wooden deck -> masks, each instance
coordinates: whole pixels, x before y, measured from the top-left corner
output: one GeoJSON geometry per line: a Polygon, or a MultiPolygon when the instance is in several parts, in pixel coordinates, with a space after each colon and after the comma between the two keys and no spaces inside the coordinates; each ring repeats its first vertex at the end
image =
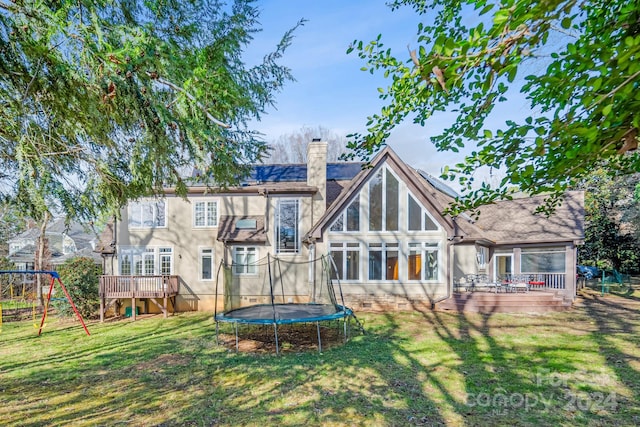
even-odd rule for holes
{"type": "Polygon", "coordinates": [[[571,301],[566,300],[556,292],[540,291],[501,293],[478,291],[476,292],[454,292],[451,298],[436,304],[436,309],[445,311],[466,312],[495,313],[500,312],[504,313],[527,312],[533,313],[557,311],[562,311],[570,309],[572,305],[571,301]]]}
{"type": "MultiPolygon", "coordinates": [[[[131,307],[136,307],[136,300],[140,299],[145,301],[145,306],[150,302],[157,306],[166,318],[168,311],[168,304],[170,301],[175,309],[175,298],[179,290],[179,276],[174,275],[168,276],[156,275],[158,276],[130,276],[100,276],[99,293],[101,305],[100,310],[100,319],[104,322],[104,315],[107,309],[115,302],[122,299],[131,299],[131,307]]],[[[132,308],[131,313],[133,320],[136,320],[136,310],[132,308]]]]}

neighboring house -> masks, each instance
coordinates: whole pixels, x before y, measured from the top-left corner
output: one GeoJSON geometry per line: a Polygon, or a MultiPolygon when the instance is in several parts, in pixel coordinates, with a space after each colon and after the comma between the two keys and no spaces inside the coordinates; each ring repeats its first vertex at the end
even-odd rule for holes
{"type": "MultiPolygon", "coordinates": [[[[575,294],[576,246],[583,240],[584,204],[582,192],[569,192],[552,217],[532,213],[542,198],[517,199],[483,207],[478,222],[462,215],[456,218],[442,214],[455,195],[446,185],[429,175],[408,166],[388,147],[383,149],[364,170],[361,163],[326,163],[326,143],[315,141],[309,145],[308,163],[304,165],[259,165],[241,186],[213,192],[205,187],[191,186],[187,199],[175,196],[169,189],[163,199],[144,199],[130,203],[113,227],[112,248],[102,286],[111,282],[112,290],[136,276],[154,276],[172,290],[174,310],[213,310],[220,261],[243,266],[269,255],[300,262],[330,253],[336,265],[346,303],[356,309],[368,308],[395,309],[432,305],[451,296],[456,282],[465,275],[482,273],[496,281],[507,275],[526,273],[542,277],[548,287],[571,301],[575,294]]],[[[308,264],[291,274],[294,278],[285,292],[296,298],[307,293],[308,264]]],[[[160,294],[147,294],[165,314],[169,306],[157,302],[160,294]]],[[[126,298],[124,294],[112,293],[107,298],[126,298]]],[[[268,302],[246,295],[248,302],[268,302]]],[[[234,274],[249,274],[241,269],[229,269],[234,274]]]]}
{"type": "MultiPolygon", "coordinates": [[[[67,226],[63,218],[51,220],[46,229],[45,234],[48,240],[48,249],[50,253],[50,262],[54,267],[63,263],[70,258],[82,256],[95,259],[97,263],[101,263],[101,257],[94,250],[97,238],[81,225],[77,223],[72,223],[67,226]]],[[[16,265],[17,270],[33,270],[38,238],[40,234],[40,227],[32,227],[8,241],[9,249],[8,259],[16,265]]]]}

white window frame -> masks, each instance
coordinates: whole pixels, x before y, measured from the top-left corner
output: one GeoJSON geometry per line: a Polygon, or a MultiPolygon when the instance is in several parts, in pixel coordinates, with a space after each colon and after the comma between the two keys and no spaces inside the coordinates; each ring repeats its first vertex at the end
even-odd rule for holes
{"type": "MultiPolygon", "coordinates": [[[[392,168],[385,164],[380,167],[371,177],[375,177],[378,173],[381,173],[381,186],[382,190],[381,195],[381,208],[382,212],[381,221],[381,230],[371,230],[371,217],[369,212],[367,212],[365,224],[366,224],[366,231],[374,233],[386,232],[391,233],[397,233],[403,231],[402,219],[402,211],[407,209],[405,205],[403,207],[402,198],[404,183],[395,172],[392,168]],[[398,207],[397,230],[387,230],[387,172],[395,178],[398,182],[398,192],[397,196],[398,200],[398,207]]],[[[365,209],[369,211],[371,204],[371,178],[363,188],[366,192],[366,205],[365,209]]]]}
{"type": "Polygon", "coordinates": [[[427,282],[437,282],[440,280],[441,272],[441,249],[440,244],[433,242],[409,242],[407,246],[406,259],[407,270],[406,275],[407,281],[414,282],[422,281],[427,282]],[[420,279],[409,279],[410,271],[410,264],[409,259],[413,250],[420,253],[421,270],[420,279]],[[431,253],[435,251],[436,257],[436,278],[426,278],[426,274],[427,270],[424,263],[427,258],[427,253],[431,253]]]}
{"type": "Polygon", "coordinates": [[[362,225],[362,216],[360,198],[359,199],[360,194],[358,193],[357,197],[352,200],[347,206],[340,214],[329,228],[329,233],[360,233],[362,225]],[[351,208],[356,202],[358,205],[358,225],[357,229],[353,230],[348,230],[348,213],[351,208]],[[339,223],[341,227],[336,227],[339,223]],[[342,221],[341,225],[339,221],[342,221]]]}
{"type": "Polygon", "coordinates": [[[357,242],[331,242],[329,246],[329,253],[336,252],[342,252],[342,265],[335,265],[338,270],[338,277],[341,282],[360,282],[362,274],[362,245],[357,242]],[[344,277],[347,270],[348,252],[356,252],[358,261],[357,278],[352,278],[348,279],[344,277]]]}
{"type": "Polygon", "coordinates": [[[255,263],[259,258],[259,248],[256,246],[235,246],[233,250],[233,274],[241,276],[254,276],[258,275],[258,267],[255,263]],[[253,250],[255,259],[254,263],[250,264],[247,260],[250,250],[253,250]],[[238,258],[240,254],[244,254],[244,262],[240,263],[237,262],[238,258]]]}
{"type": "Polygon", "coordinates": [[[301,218],[300,211],[301,204],[299,199],[295,198],[282,198],[277,201],[275,216],[275,225],[274,230],[275,234],[274,238],[276,253],[281,254],[296,254],[300,253],[300,248],[301,244],[300,239],[300,230],[301,226],[300,222],[301,218]],[[293,240],[294,247],[290,249],[282,248],[283,242],[286,246],[286,243],[281,240],[281,210],[284,208],[282,207],[293,204],[295,211],[295,224],[293,240]]]}
{"type": "Polygon", "coordinates": [[[123,246],[118,248],[118,270],[121,275],[149,276],[164,275],[173,275],[173,247],[165,246],[139,246],[123,246]],[[162,271],[163,260],[169,260],[170,270],[168,274],[162,271]],[[129,271],[123,270],[123,264],[125,260],[129,260],[129,271]],[[136,265],[139,263],[139,271],[136,265]]]}
{"type": "Polygon", "coordinates": [[[369,281],[382,282],[396,282],[400,280],[400,265],[402,252],[399,242],[368,242],[367,265],[367,276],[369,281]],[[381,252],[381,263],[380,268],[381,278],[372,278],[370,274],[370,254],[373,252],[381,252]],[[390,252],[396,252],[397,258],[397,264],[398,272],[397,279],[387,279],[388,253],[390,252]]]}
{"type": "Polygon", "coordinates": [[[204,281],[214,281],[214,248],[210,247],[199,247],[199,280],[204,281]],[[209,258],[210,267],[210,271],[211,277],[207,278],[204,277],[203,273],[205,262],[205,258],[209,258]]]}
{"type": "Polygon", "coordinates": [[[441,230],[441,226],[439,222],[435,220],[431,214],[422,204],[416,196],[407,188],[407,195],[405,208],[406,216],[406,222],[405,226],[407,231],[410,233],[418,232],[422,231],[427,232],[435,232],[441,230]],[[409,209],[410,203],[409,201],[411,197],[421,210],[420,220],[421,226],[419,230],[411,230],[409,222],[410,220],[409,209]],[[427,229],[427,225],[425,219],[426,215],[436,227],[436,229],[427,229]]]}
{"type": "Polygon", "coordinates": [[[143,200],[130,202],[128,206],[128,229],[142,229],[167,228],[167,204],[165,199],[158,199],[156,200],[143,200]],[[145,221],[145,210],[151,210],[151,221],[145,221]],[[133,223],[133,219],[138,215],[137,222],[133,223]],[[162,224],[159,224],[159,218],[162,218],[162,224]],[[162,211],[162,215],[158,214],[162,211]],[[152,224],[147,224],[148,222],[152,224]]]}
{"type": "Polygon", "coordinates": [[[484,246],[477,246],[476,249],[476,258],[478,266],[478,268],[482,269],[486,268],[489,261],[489,248],[488,248],[484,246]]]}
{"type": "Polygon", "coordinates": [[[218,227],[218,219],[219,215],[218,210],[218,200],[199,200],[193,202],[193,228],[203,228],[218,227]],[[198,222],[198,206],[202,206],[203,209],[202,214],[202,222],[200,225],[198,222]],[[213,212],[209,211],[213,209],[213,212]]]}
{"type": "Polygon", "coordinates": [[[563,247],[545,247],[543,248],[530,248],[522,249],[520,255],[520,269],[521,273],[526,274],[546,273],[555,274],[566,273],[566,249],[563,247]],[[539,267],[538,271],[529,271],[525,268],[528,263],[523,259],[531,255],[544,255],[549,256],[554,255],[561,259],[562,269],[540,269],[539,267]]]}
{"type": "Polygon", "coordinates": [[[158,251],[159,252],[158,257],[158,273],[161,275],[172,275],[174,270],[173,269],[173,247],[160,247],[158,251]],[[163,270],[163,263],[168,259],[169,271],[168,273],[163,270]]]}

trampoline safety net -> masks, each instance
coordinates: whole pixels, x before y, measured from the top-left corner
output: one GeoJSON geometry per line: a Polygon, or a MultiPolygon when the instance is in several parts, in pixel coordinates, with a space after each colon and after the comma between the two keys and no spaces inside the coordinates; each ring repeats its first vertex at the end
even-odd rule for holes
{"type": "Polygon", "coordinates": [[[216,320],[249,323],[288,323],[323,320],[334,318],[342,318],[350,314],[350,310],[345,308],[339,281],[332,278],[331,270],[333,266],[331,259],[325,256],[309,261],[294,261],[268,255],[264,258],[243,264],[221,264],[218,270],[216,285],[216,320]],[[218,297],[223,294],[224,307],[217,307],[218,297]]]}

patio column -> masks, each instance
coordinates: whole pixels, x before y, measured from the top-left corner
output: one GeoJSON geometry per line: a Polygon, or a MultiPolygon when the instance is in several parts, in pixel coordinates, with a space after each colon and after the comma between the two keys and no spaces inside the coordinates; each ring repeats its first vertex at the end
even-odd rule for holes
{"type": "Polygon", "coordinates": [[[565,296],[571,298],[572,302],[575,298],[576,294],[576,277],[577,251],[577,247],[572,244],[566,246],[565,259],[565,296]]]}
{"type": "Polygon", "coordinates": [[[520,274],[522,273],[521,268],[521,247],[517,247],[513,249],[513,267],[514,269],[513,274],[520,274]]]}

